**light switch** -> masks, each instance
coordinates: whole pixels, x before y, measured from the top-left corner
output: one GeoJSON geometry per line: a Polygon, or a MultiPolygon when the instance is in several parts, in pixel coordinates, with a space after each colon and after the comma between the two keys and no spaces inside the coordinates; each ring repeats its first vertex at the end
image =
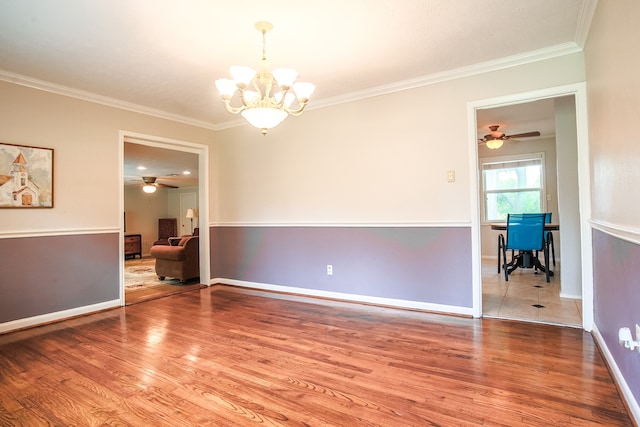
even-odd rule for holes
{"type": "Polygon", "coordinates": [[[448,170],[447,175],[447,181],[451,183],[451,182],[455,182],[455,170],[448,170]]]}
{"type": "Polygon", "coordinates": [[[551,194],[547,194],[546,197],[547,201],[551,201],[552,197],[551,194]]]}

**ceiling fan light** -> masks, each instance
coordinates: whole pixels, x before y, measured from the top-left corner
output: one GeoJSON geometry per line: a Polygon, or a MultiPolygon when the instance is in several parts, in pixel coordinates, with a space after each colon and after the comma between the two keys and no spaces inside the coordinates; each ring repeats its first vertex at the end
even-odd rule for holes
{"type": "Polygon", "coordinates": [[[145,184],[142,188],[145,193],[149,193],[150,194],[155,192],[157,188],[153,185],[145,184]]]}
{"type": "Polygon", "coordinates": [[[503,144],[505,142],[501,139],[492,139],[487,141],[486,142],[486,146],[490,149],[497,149],[501,147],[503,144]]]}

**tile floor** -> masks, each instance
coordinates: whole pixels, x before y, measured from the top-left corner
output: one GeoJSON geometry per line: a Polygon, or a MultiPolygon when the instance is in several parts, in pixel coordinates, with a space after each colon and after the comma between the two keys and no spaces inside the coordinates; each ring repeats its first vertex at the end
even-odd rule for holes
{"type": "Polygon", "coordinates": [[[560,266],[559,261],[554,269],[555,274],[551,279],[550,284],[546,282],[545,274],[535,274],[532,269],[518,269],[511,274],[507,283],[504,278],[504,273],[497,274],[497,259],[482,258],[483,315],[487,317],[496,317],[564,325],[577,326],[582,326],[582,301],[578,299],[568,299],[559,297],[560,285],[560,266]]]}

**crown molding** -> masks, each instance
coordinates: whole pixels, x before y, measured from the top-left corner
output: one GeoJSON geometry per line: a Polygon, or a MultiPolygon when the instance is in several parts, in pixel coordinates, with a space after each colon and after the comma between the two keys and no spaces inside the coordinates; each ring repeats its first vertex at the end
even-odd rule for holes
{"type": "Polygon", "coordinates": [[[52,93],[120,109],[186,124],[198,127],[214,130],[220,130],[221,128],[211,123],[172,113],[117,99],[49,82],[21,75],[0,69],[0,81],[4,81],[52,93]]]}
{"type": "MultiPolygon", "coordinates": [[[[581,52],[582,48],[578,43],[568,42],[533,51],[472,65],[370,88],[320,100],[310,103],[306,110],[314,110],[407,90],[509,68],[581,52]]],[[[129,102],[68,87],[21,75],[0,69],[0,80],[49,92],[121,109],[216,131],[248,124],[244,120],[238,119],[216,123],[211,123],[129,102]]],[[[598,0],[588,0],[581,16],[579,34],[585,39],[598,0]]]]}
{"type": "Polygon", "coordinates": [[[597,8],[598,0],[586,0],[581,11],[578,22],[576,32],[574,38],[576,40],[576,44],[582,49],[584,49],[589,32],[593,17],[597,8]]]}
{"type": "Polygon", "coordinates": [[[325,107],[392,93],[416,88],[486,73],[527,64],[576,53],[582,51],[576,43],[569,42],[537,50],[472,65],[423,76],[413,79],[406,80],[367,89],[321,100],[309,105],[307,110],[325,107]]]}

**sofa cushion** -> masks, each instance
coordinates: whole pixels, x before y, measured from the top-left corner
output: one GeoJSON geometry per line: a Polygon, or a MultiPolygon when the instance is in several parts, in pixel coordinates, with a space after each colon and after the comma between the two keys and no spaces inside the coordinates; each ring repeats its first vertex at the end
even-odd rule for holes
{"type": "Polygon", "coordinates": [[[168,260],[181,261],[185,259],[185,251],[183,247],[169,246],[157,245],[159,246],[153,246],[150,251],[150,255],[155,258],[165,259],[168,260]]]}

